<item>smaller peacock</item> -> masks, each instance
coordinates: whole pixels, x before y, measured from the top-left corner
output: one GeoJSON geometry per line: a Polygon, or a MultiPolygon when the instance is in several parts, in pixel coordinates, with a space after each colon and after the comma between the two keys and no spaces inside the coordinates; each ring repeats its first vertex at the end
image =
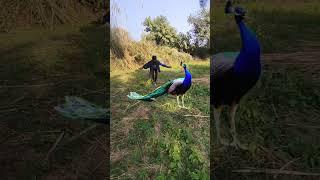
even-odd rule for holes
{"type": "Polygon", "coordinates": [[[182,108],[186,108],[184,104],[184,97],[185,93],[189,90],[192,84],[192,76],[188,69],[186,64],[182,64],[182,61],[180,65],[184,68],[185,77],[167,81],[167,82],[150,93],[146,95],[141,95],[135,92],[130,92],[129,96],[128,94],[127,96],[131,99],[135,100],[148,101],[153,101],[158,97],[167,94],[169,94],[177,96],[177,103],[180,108],[179,97],[182,96],[182,101],[181,99],[182,104],[182,108]]]}

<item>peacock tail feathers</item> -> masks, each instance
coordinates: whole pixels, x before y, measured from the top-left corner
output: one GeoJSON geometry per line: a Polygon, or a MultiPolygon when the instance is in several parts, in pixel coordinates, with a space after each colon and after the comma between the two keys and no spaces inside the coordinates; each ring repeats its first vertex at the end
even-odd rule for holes
{"type": "Polygon", "coordinates": [[[91,120],[96,122],[107,123],[109,120],[110,116],[108,110],[100,107],[79,97],[71,96],[66,96],[65,99],[65,103],[54,108],[57,111],[63,116],[72,119],[82,119],[91,120]]]}
{"type": "Polygon", "coordinates": [[[164,84],[157,88],[153,91],[150,93],[146,95],[141,95],[135,92],[130,92],[130,94],[126,96],[129,98],[135,100],[149,101],[153,101],[153,99],[168,93],[167,92],[168,88],[172,85],[173,81],[169,80],[171,81],[168,81],[164,84]]]}

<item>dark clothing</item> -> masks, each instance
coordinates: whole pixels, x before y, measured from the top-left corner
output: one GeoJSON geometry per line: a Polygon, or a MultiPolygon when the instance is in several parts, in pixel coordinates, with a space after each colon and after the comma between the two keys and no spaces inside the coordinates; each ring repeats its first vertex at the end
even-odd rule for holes
{"type": "Polygon", "coordinates": [[[165,67],[170,68],[170,66],[168,66],[164,64],[163,64],[158,60],[151,60],[144,65],[143,66],[144,69],[150,68],[150,70],[152,69],[154,70],[158,70],[156,71],[160,72],[160,66],[161,66],[165,67]]]}
{"type": "Polygon", "coordinates": [[[167,68],[171,68],[172,67],[161,63],[159,60],[154,59],[152,60],[151,60],[144,65],[143,66],[144,69],[150,68],[150,72],[149,76],[151,80],[152,78],[153,82],[156,82],[157,80],[158,72],[162,72],[160,70],[160,66],[167,67],[167,68]]]}
{"type": "Polygon", "coordinates": [[[157,83],[155,82],[157,82],[158,70],[154,69],[150,69],[149,78],[153,80],[153,82],[157,83]]]}

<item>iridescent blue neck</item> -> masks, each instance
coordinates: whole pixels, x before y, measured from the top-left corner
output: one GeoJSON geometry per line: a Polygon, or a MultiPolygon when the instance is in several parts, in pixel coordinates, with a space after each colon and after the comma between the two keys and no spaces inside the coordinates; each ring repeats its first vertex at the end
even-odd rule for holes
{"type": "Polygon", "coordinates": [[[237,22],[242,42],[242,47],[238,56],[236,60],[235,65],[234,67],[236,72],[246,72],[250,73],[252,72],[256,73],[260,73],[261,69],[260,58],[260,45],[257,39],[254,34],[248,29],[242,20],[238,21],[240,22],[237,22]]]}
{"type": "Polygon", "coordinates": [[[192,79],[192,75],[191,74],[186,67],[184,69],[185,73],[185,77],[183,82],[183,86],[186,87],[192,86],[191,85],[192,79]]]}

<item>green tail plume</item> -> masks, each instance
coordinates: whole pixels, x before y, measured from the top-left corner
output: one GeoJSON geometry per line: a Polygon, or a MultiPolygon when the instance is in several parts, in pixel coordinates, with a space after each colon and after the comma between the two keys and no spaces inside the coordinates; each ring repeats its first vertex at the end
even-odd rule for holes
{"type": "Polygon", "coordinates": [[[135,92],[130,92],[130,94],[126,96],[128,96],[128,98],[135,100],[149,101],[153,101],[153,98],[156,98],[163,95],[167,93],[168,88],[172,85],[172,81],[169,81],[167,82],[150,93],[146,95],[141,95],[135,92]]]}
{"type": "Polygon", "coordinates": [[[110,118],[109,112],[107,110],[89,102],[81,98],[72,96],[66,96],[65,99],[65,103],[61,105],[55,107],[55,110],[59,112],[62,116],[72,119],[84,119],[102,123],[108,123],[108,122],[110,118]]]}

